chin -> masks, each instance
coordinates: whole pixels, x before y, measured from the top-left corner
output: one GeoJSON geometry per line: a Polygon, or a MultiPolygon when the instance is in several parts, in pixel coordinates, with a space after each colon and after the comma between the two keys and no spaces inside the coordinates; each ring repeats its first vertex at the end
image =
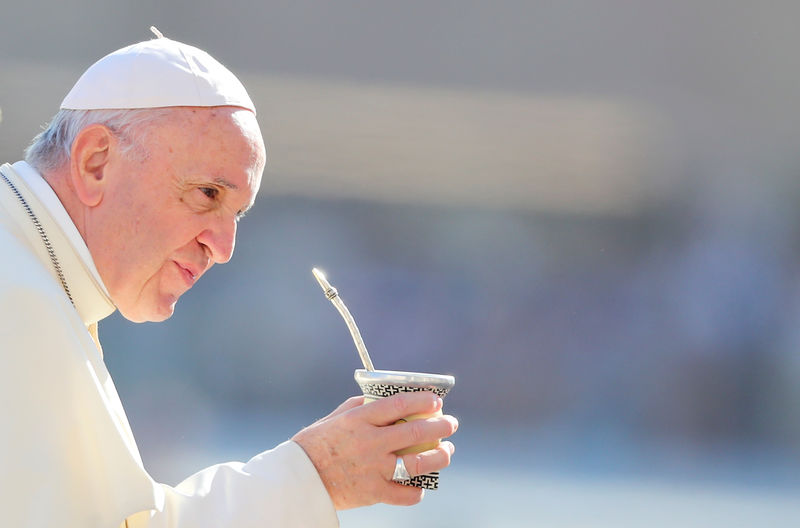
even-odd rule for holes
{"type": "Polygon", "coordinates": [[[160,322],[170,318],[173,314],[177,298],[173,302],[161,304],[154,306],[139,306],[127,307],[118,306],[121,315],[128,320],[135,323],[152,322],[160,322]]]}

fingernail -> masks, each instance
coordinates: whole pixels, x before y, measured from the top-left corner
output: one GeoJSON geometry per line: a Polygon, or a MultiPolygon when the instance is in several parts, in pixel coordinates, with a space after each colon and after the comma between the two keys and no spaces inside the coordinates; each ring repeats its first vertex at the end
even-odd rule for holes
{"type": "Polygon", "coordinates": [[[441,409],[443,406],[443,401],[441,397],[437,396],[436,399],[436,405],[437,409],[441,409]]]}
{"type": "Polygon", "coordinates": [[[451,422],[453,425],[453,431],[454,433],[458,430],[459,426],[459,422],[457,418],[453,417],[449,417],[451,418],[451,422]]]}

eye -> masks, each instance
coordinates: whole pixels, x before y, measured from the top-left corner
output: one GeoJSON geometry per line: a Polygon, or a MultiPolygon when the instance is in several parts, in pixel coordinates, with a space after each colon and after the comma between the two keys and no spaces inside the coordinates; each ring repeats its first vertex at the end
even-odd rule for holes
{"type": "Polygon", "coordinates": [[[219,190],[215,188],[211,187],[200,187],[199,190],[208,198],[213,200],[216,199],[219,194],[219,190]]]}

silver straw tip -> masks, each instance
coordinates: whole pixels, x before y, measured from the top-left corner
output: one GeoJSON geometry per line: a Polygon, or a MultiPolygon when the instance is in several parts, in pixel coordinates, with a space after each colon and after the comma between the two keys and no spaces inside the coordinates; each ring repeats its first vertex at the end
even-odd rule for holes
{"type": "Polygon", "coordinates": [[[334,299],[338,294],[337,290],[329,283],[324,274],[324,273],[317,268],[313,268],[312,272],[314,276],[320,285],[323,290],[326,297],[330,300],[334,299]]]}

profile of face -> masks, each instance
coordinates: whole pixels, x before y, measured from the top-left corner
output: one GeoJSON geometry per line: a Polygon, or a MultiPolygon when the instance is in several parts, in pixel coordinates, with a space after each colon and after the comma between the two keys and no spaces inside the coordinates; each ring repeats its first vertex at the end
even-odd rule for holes
{"type": "Polygon", "coordinates": [[[83,221],[83,233],[96,265],[113,301],[124,317],[135,322],[164,320],[172,315],[177,301],[213,264],[228,262],[233,254],[238,221],[255,200],[265,162],[265,149],[256,118],[251,111],[234,107],[193,108],[185,107],[171,109],[168,118],[158,120],[144,132],[134,154],[126,153],[116,138],[110,140],[102,172],[103,186],[102,199],[88,210],[83,221]]]}

